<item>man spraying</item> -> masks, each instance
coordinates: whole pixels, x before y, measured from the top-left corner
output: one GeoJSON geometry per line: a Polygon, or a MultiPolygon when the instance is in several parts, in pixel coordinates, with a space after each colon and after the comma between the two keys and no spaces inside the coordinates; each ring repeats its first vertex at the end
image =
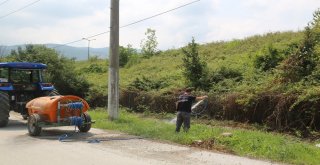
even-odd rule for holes
{"type": "Polygon", "coordinates": [[[197,100],[202,100],[207,98],[207,96],[198,96],[200,97],[192,96],[191,94],[192,90],[191,88],[187,88],[179,97],[177,103],[177,115],[176,128],[175,132],[180,132],[180,129],[182,125],[182,123],[184,124],[183,128],[185,132],[189,132],[188,131],[190,128],[190,118],[192,103],[197,100]]]}

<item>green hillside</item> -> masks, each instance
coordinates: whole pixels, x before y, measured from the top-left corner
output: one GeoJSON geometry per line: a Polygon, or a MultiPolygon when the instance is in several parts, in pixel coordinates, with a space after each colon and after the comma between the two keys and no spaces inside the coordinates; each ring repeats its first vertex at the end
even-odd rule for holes
{"type": "MultiPolygon", "coordinates": [[[[293,43],[297,43],[301,41],[303,37],[303,32],[278,32],[276,33],[270,33],[263,35],[258,35],[241,40],[235,40],[227,42],[216,42],[200,45],[199,50],[200,55],[207,63],[210,71],[214,72],[224,67],[239,71],[243,74],[245,80],[250,80],[255,77],[257,72],[253,65],[253,61],[257,55],[261,54],[261,51],[271,45],[275,48],[284,51],[293,43]]],[[[159,91],[163,92],[167,92],[172,90],[186,87],[185,80],[183,75],[182,58],[182,52],[179,48],[175,50],[168,50],[163,52],[159,55],[149,58],[143,59],[138,63],[132,66],[123,68],[120,69],[120,82],[121,88],[127,88],[129,84],[133,82],[135,79],[145,77],[151,80],[158,81],[165,81],[167,85],[159,91]]],[[[93,72],[88,71],[85,75],[89,81],[96,86],[105,90],[107,87],[106,83],[108,77],[106,72],[102,73],[96,72],[93,69],[93,72]]],[[[104,70],[108,69],[107,64],[104,60],[92,60],[88,62],[85,61],[77,62],[78,70],[80,70],[84,68],[88,70],[90,67],[95,66],[104,70]]]]}
{"type": "MultiPolygon", "coordinates": [[[[301,32],[277,32],[254,36],[239,40],[215,42],[199,45],[198,49],[201,60],[205,61],[208,67],[208,80],[207,84],[210,88],[206,90],[199,90],[195,92],[209,95],[208,111],[205,115],[209,118],[266,124],[268,128],[279,130],[303,130],[306,135],[319,128],[318,113],[315,109],[320,105],[320,90],[317,78],[318,73],[316,65],[317,58],[309,59],[307,55],[300,58],[299,53],[305,49],[307,31],[301,32]],[[310,85],[309,80],[315,83],[310,85]]],[[[159,54],[149,58],[141,57],[136,58],[134,62],[120,69],[120,79],[121,93],[120,104],[138,112],[150,111],[157,112],[175,112],[174,103],[179,91],[189,85],[184,75],[183,58],[184,54],[181,49],[165,50],[159,54]]],[[[76,62],[78,71],[92,84],[87,98],[92,106],[106,106],[107,90],[107,75],[108,65],[106,60],[92,59],[88,61],[76,62]]],[[[317,50],[317,46],[313,45],[312,49],[304,51],[317,50]]],[[[315,51],[311,54],[318,54],[315,51]]]]}

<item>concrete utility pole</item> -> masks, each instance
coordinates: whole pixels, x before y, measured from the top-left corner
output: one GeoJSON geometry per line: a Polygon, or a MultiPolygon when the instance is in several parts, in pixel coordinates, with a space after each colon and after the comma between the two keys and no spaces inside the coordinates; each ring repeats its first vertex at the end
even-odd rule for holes
{"type": "Polygon", "coordinates": [[[108,98],[108,106],[109,120],[113,120],[118,118],[119,100],[119,0],[111,0],[110,29],[110,39],[109,60],[109,67],[108,98]]]}
{"type": "Polygon", "coordinates": [[[88,42],[88,61],[90,57],[90,41],[94,40],[96,39],[91,39],[91,40],[87,38],[82,38],[83,40],[87,40],[88,42]]]}

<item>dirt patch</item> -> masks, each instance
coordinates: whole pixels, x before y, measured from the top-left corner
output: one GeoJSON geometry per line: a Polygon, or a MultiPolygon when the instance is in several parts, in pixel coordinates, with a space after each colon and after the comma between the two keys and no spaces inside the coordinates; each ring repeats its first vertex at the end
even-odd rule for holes
{"type": "Polygon", "coordinates": [[[193,147],[201,148],[209,150],[213,150],[225,153],[228,153],[235,154],[235,152],[229,149],[223,145],[219,144],[218,143],[216,139],[212,138],[213,139],[201,140],[197,140],[191,143],[193,144],[189,145],[193,147]]]}

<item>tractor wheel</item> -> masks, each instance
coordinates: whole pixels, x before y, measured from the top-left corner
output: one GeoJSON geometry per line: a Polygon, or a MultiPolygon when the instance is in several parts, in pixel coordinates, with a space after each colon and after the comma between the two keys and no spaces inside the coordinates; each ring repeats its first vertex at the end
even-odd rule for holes
{"type": "Polygon", "coordinates": [[[9,95],[7,93],[0,91],[0,127],[4,127],[7,126],[9,119],[10,104],[9,103],[9,95]]]}
{"type": "Polygon", "coordinates": [[[29,116],[27,125],[29,134],[32,136],[36,136],[40,135],[42,128],[38,126],[38,122],[40,121],[40,116],[37,114],[33,114],[29,116]]]}
{"type": "Polygon", "coordinates": [[[47,96],[56,96],[60,95],[58,91],[55,89],[51,91],[48,91],[44,94],[47,96]]]}
{"type": "Polygon", "coordinates": [[[85,112],[86,113],[83,113],[82,117],[84,121],[85,124],[84,124],[80,126],[78,126],[78,128],[80,131],[81,132],[88,132],[91,128],[91,118],[89,114],[85,112]]]}

